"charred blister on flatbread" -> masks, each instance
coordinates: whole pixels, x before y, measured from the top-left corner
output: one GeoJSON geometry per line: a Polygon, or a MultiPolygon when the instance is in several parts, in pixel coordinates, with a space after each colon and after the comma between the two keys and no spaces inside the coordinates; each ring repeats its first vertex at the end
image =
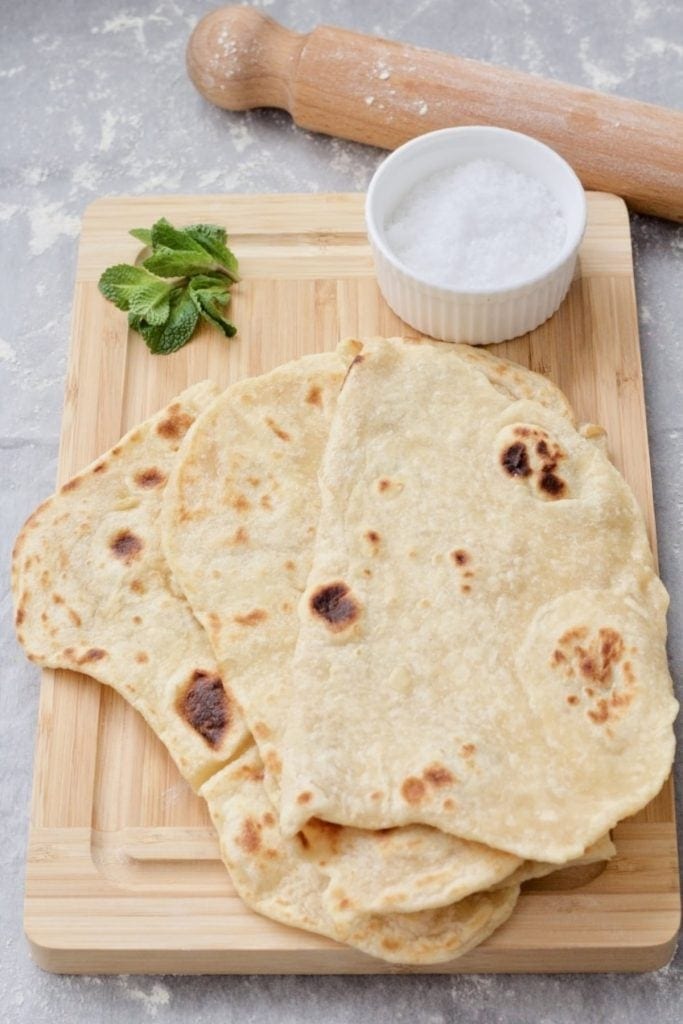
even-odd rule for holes
{"type": "Polygon", "coordinates": [[[331,632],[341,632],[351,626],[358,621],[360,614],[360,606],[347,584],[342,581],[336,581],[318,587],[309,598],[309,606],[314,615],[322,619],[331,632]]]}
{"type": "Polygon", "coordinates": [[[623,717],[636,695],[637,681],[631,657],[635,652],[634,648],[628,649],[620,632],[611,626],[600,627],[592,633],[587,625],[567,629],[558,640],[551,654],[550,666],[563,680],[567,688],[565,699],[568,706],[584,710],[587,718],[595,725],[608,726],[623,717]]]}
{"type": "Polygon", "coordinates": [[[189,681],[177,699],[176,709],[181,716],[191,727],[197,731],[212,748],[218,748],[230,723],[230,703],[220,675],[197,668],[193,673],[189,681]]]}
{"type": "Polygon", "coordinates": [[[568,492],[567,482],[558,471],[559,464],[566,458],[566,454],[558,443],[552,440],[547,432],[538,426],[528,425],[516,425],[505,431],[505,436],[501,444],[499,460],[502,469],[509,478],[528,482],[533,494],[545,500],[553,501],[567,496],[568,492]]]}

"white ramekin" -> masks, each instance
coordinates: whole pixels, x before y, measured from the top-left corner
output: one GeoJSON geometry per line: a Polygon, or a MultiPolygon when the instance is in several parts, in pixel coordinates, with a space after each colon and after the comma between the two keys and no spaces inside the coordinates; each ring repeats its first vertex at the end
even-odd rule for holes
{"type": "Polygon", "coordinates": [[[534,329],[556,311],[569,289],[586,220],[585,193],[574,171],[554,150],[524,134],[494,127],[470,126],[444,129],[422,135],[400,147],[382,162],[372,179],[366,196],[365,218],[379,286],[387,303],[400,318],[421,332],[446,341],[484,344],[511,339],[534,329]],[[438,171],[480,158],[497,159],[540,181],[558,202],[568,228],[560,254],[539,274],[502,289],[490,288],[462,291],[430,283],[407,268],[393,253],[384,234],[386,221],[406,192],[422,179],[438,171]]]}

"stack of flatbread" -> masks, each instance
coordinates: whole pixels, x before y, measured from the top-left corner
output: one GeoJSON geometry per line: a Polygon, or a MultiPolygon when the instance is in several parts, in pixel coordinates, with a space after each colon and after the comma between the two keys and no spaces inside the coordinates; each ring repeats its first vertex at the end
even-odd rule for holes
{"type": "Polygon", "coordinates": [[[452,959],[482,941],[512,913],[523,882],[568,864],[605,860],[614,853],[608,830],[657,794],[673,762],[675,709],[665,651],[666,593],[656,574],[641,514],[627,485],[608,460],[599,428],[577,429],[565,398],[539,375],[465,346],[387,339],[345,342],[336,353],[309,356],[219,393],[210,383],[197,384],[139,427],[36,510],[16,541],[13,570],[17,633],[30,658],[40,665],[78,670],[114,687],[140,712],[166,745],[183,775],[207,802],[234,885],[248,906],[281,922],[321,933],[386,960],[423,965],[452,959]]]}

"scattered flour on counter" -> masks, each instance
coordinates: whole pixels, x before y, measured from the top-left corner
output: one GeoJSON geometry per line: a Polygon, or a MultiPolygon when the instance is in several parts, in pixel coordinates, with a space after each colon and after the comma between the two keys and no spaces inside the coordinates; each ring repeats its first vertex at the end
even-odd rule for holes
{"type": "Polygon", "coordinates": [[[49,172],[46,167],[32,166],[24,169],[21,173],[22,180],[28,185],[33,186],[38,185],[47,180],[49,172]]]}
{"type": "Polygon", "coordinates": [[[171,1002],[171,994],[168,988],[158,982],[153,983],[148,994],[141,988],[133,986],[128,975],[121,975],[116,980],[117,984],[127,998],[142,1005],[149,1016],[156,1017],[159,1007],[166,1006],[171,1002]]]}
{"type": "Polygon", "coordinates": [[[28,210],[30,229],[29,251],[34,255],[40,255],[47,251],[61,236],[76,237],[80,229],[80,221],[78,217],[64,213],[63,204],[56,202],[37,204],[28,210]]]}
{"type": "Polygon", "coordinates": [[[24,70],[25,70],[26,65],[19,65],[6,69],[0,69],[0,79],[10,79],[24,70]]]}
{"type": "Polygon", "coordinates": [[[16,352],[7,341],[0,337],[0,361],[12,364],[17,364],[17,359],[16,352]]]}
{"type": "Polygon", "coordinates": [[[240,154],[255,141],[253,133],[244,121],[239,121],[230,125],[230,140],[236,151],[240,154]]]}
{"type": "Polygon", "coordinates": [[[0,222],[10,220],[19,209],[18,204],[0,203],[0,222]]]}
{"type": "Polygon", "coordinates": [[[121,120],[118,115],[109,110],[105,110],[102,118],[100,142],[98,147],[100,152],[109,152],[116,136],[115,129],[121,120]]]}
{"type": "Polygon", "coordinates": [[[586,36],[579,40],[579,61],[588,86],[593,89],[600,91],[608,91],[622,83],[623,78],[601,65],[590,59],[589,52],[592,37],[586,36]]]}
{"type": "Polygon", "coordinates": [[[674,41],[657,37],[646,37],[643,42],[649,50],[655,55],[660,56],[669,53],[678,57],[683,57],[683,46],[674,41]]]}
{"type": "Polygon", "coordinates": [[[95,27],[90,30],[94,34],[103,34],[118,33],[126,31],[132,31],[140,47],[146,50],[145,26],[150,22],[163,22],[170,25],[170,20],[162,15],[153,13],[145,17],[131,15],[124,11],[107,20],[101,28],[95,27]]]}
{"type": "Polygon", "coordinates": [[[387,218],[385,232],[388,246],[407,267],[422,278],[435,284],[466,290],[510,286],[543,270],[559,253],[566,235],[566,224],[556,201],[541,183],[500,161],[480,159],[441,170],[418,182],[400,201],[387,218]]]}

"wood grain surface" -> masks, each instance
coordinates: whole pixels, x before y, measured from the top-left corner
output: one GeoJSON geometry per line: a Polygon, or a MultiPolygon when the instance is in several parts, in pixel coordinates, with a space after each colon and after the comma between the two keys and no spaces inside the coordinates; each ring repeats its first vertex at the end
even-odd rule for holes
{"type": "MultiPolygon", "coordinates": [[[[97,201],[85,213],[76,280],[69,368],[62,428],[59,479],[61,483],[190,383],[209,377],[223,386],[303,354],[333,348],[340,336],[411,333],[387,308],[377,290],[364,231],[361,195],[339,195],[116,198],[97,201]],[[206,220],[227,226],[244,275],[231,309],[240,334],[230,342],[208,328],[176,355],[151,357],[139,336],[129,334],[125,316],[100,296],[96,280],[108,264],[135,259],[140,245],[126,234],[129,227],[148,226],[161,214],[180,224],[206,220]]],[[[389,965],[315,935],[276,924],[249,911],[238,898],[218,855],[218,846],[204,805],[183,782],[159,741],[117,694],[81,676],[63,671],[42,673],[25,903],[25,927],[36,961],[47,970],[74,973],[392,973],[416,970],[389,965]]],[[[670,781],[647,808],[615,829],[618,856],[600,872],[561,872],[527,886],[511,919],[480,947],[450,964],[416,969],[421,972],[651,970],[666,963],[673,951],[680,915],[673,791],[670,781]]],[[[588,228],[569,297],[551,320],[530,334],[494,350],[551,377],[566,392],[580,419],[601,423],[608,431],[610,455],[629,481],[643,509],[654,544],[654,520],[628,219],[623,201],[607,194],[589,194],[588,228]]]]}

